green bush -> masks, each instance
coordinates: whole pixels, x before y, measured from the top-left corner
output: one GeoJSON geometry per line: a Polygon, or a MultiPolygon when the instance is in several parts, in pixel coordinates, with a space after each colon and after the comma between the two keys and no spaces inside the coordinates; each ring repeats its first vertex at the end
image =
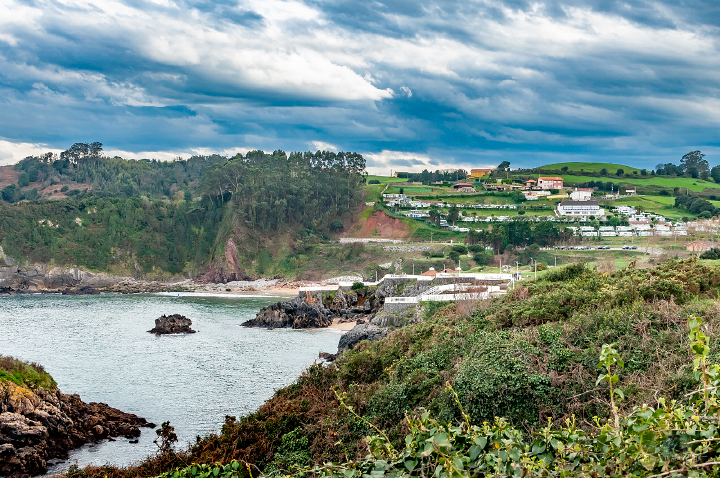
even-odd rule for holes
{"type": "Polygon", "coordinates": [[[22,188],[22,187],[26,187],[30,184],[29,174],[25,172],[24,172],[19,175],[18,182],[18,186],[22,188]]]}
{"type": "Polygon", "coordinates": [[[461,254],[467,254],[468,250],[469,249],[465,246],[461,245],[453,245],[452,248],[452,250],[457,252],[461,254]]]}
{"type": "Polygon", "coordinates": [[[702,259],[708,259],[715,260],[720,259],[720,248],[716,248],[714,247],[709,250],[702,253],[699,257],[702,259]]]}
{"type": "Polygon", "coordinates": [[[376,179],[372,179],[368,181],[368,184],[380,184],[380,181],[376,179]]]}
{"type": "Polygon", "coordinates": [[[490,255],[483,252],[481,253],[477,253],[473,255],[473,261],[479,266],[485,266],[489,265],[492,259],[490,255]]]}

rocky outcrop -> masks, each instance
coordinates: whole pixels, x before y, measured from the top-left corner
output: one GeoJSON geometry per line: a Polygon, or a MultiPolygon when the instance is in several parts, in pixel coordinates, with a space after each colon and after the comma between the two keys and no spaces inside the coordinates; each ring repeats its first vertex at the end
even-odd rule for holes
{"type": "Polygon", "coordinates": [[[170,291],[182,290],[186,281],[174,282],[148,281],[102,273],[95,274],[75,268],[50,267],[46,265],[3,265],[0,260],[0,294],[11,294],[37,292],[58,292],[68,295],[96,294],[100,291],[126,293],[170,291]]]}
{"type": "Polygon", "coordinates": [[[157,319],[155,319],[155,327],[147,332],[149,333],[160,334],[196,333],[196,331],[191,329],[192,324],[191,320],[179,314],[175,314],[168,316],[164,315],[157,319]]]}
{"type": "Polygon", "coordinates": [[[288,302],[280,302],[264,308],[260,310],[255,319],[249,320],[240,325],[247,327],[284,328],[292,328],[296,329],[307,328],[318,328],[327,327],[332,324],[335,315],[324,305],[322,301],[312,297],[309,302],[305,299],[298,297],[288,302]]]}
{"type": "Polygon", "coordinates": [[[385,337],[389,330],[369,323],[363,323],[356,326],[345,334],[341,336],[338,346],[338,355],[352,349],[359,343],[364,340],[373,341],[379,340],[385,337]]]}
{"type": "Polygon", "coordinates": [[[153,428],[156,426],[135,415],[122,412],[102,403],[84,403],[78,395],[66,395],[56,389],[48,391],[41,388],[34,390],[6,381],[0,381],[0,476],[17,477],[37,475],[47,472],[47,460],[55,458],[65,458],[68,451],[90,442],[95,442],[120,436],[131,438],[140,436],[140,426],[153,428]]]}
{"type": "Polygon", "coordinates": [[[304,297],[298,297],[290,301],[280,302],[264,308],[260,310],[255,319],[244,322],[242,326],[253,327],[280,328],[321,328],[330,326],[336,318],[341,322],[354,322],[360,320],[367,320],[380,310],[384,302],[384,296],[378,294],[378,290],[370,290],[366,289],[345,293],[339,289],[332,293],[317,293],[304,297]]]}

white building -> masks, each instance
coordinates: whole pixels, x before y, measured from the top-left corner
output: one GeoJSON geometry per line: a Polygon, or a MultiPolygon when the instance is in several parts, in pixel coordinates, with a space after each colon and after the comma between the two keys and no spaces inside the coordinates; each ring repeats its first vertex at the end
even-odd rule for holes
{"type": "Polygon", "coordinates": [[[590,201],[594,189],[584,188],[580,188],[582,189],[575,188],[575,190],[571,192],[570,196],[571,200],[576,201],[590,201]]]}
{"type": "Polygon", "coordinates": [[[537,190],[533,191],[522,191],[524,196],[526,200],[537,200],[541,197],[544,196],[548,196],[552,193],[551,192],[550,190],[537,190]]]}
{"type": "Polygon", "coordinates": [[[585,217],[589,216],[593,216],[597,217],[606,215],[604,209],[601,209],[597,201],[563,201],[558,205],[557,210],[558,214],[562,216],[581,216],[585,217]]]}

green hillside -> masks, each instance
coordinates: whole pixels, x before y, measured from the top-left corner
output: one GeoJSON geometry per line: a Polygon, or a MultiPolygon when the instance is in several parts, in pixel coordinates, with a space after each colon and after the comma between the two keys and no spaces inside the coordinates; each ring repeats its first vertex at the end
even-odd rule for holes
{"type": "Polygon", "coordinates": [[[568,162],[564,163],[554,163],[538,167],[537,169],[542,171],[545,170],[558,171],[567,166],[569,172],[599,172],[603,169],[607,169],[609,173],[614,174],[619,169],[623,169],[625,173],[634,174],[634,170],[640,174],[641,169],[631,167],[624,165],[609,163],[596,163],[574,162],[568,162]]]}

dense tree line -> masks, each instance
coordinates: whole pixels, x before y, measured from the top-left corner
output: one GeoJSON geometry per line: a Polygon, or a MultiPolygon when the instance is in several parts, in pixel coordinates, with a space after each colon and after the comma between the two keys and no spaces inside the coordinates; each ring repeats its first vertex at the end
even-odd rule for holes
{"type": "Polygon", "coordinates": [[[696,196],[682,195],[675,198],[675,205],[679,208],[685,209],[691,213],[697,215],[701,218],[709,218],[720,214],[720,209],[717,208],[709,201],[696,196]]]}
{"type": "MultiPolygon", "coordinates": [[[[672,163],[660,164],[656,165],[656,174],[660,175],[677,176],[687,175],[693,178],[698,178],[707,179],[711,175],[711,171],[709,167],[708,161],[704,159],[706,155],[699,151],[693,151],[684,155],[681,160],[679,166],[672,163]]],[[[720,169],[718,169],[716,174],[720,177],[720,169]]],[[[712,175],[714,180],[716,175],[712,175]]]]}
{"type": "Polygon", "coordinates": [[[222,212],[211,202],[202,203],[172,202],[142,199],[96,198],[89,197],[81,200],[71,199],[60,201],[29,202],[12,205],[0,203],[0,235],[5,253],[11,257],[28,259],[33,262],[75,265],[97,270],[134,269],[139,273],[149,273],[157,269],[174,274],[182,273],[187,266],[205,261],[214,241],[218,223],[222,218],[222,212]]]}
{"type": "Polygon", "coordinates": [[[407,179],[411,182],[422,182],[422,183],[446,181],[455,181],[464,180],[468,177],[468,173],[465,169],[449,170],[438,170],[431,172],[426,169],[419,173],[414,173],[398,172],[396,177],[407,179]]]}
{"type": "Polygon", "coordinates": [[[199,193],[220,205],[231,200],[243,224],[255,230],[268,231],[287,224],[300,224],[314,228],[342,228],[334,221],[354,208],[362,197],[363,186],[365,179],[365,161],[361,154],[340,152],[294,153],[288,154],[279,150],[270,154],[259,151],[250,151],[245,156],[238,154],[224,164],[217,164],[207,168],[202,178],[199,193]]]}
{"type": "Polygon", "coordinates": [[[502,253],[508,246],[515,247],[524,247],[535,244],[542,247],[567,242],[573,238],[572,232],[563,226],[547,221],[537,222],[517,220],[493,225],[492,229],[485,229],[477,231],[471,230],[468,234],[466,240],[468,244],[481,244],[485,246],[491,246],[496,253],[502,253]]]}
{"type": "MultiPolygon", "coordinates": [[[[227,158],[219,155],[203,156],[194,156],[187,160],[164,161],[150,160],[128,160],[117,157],[103,157],[101,143],[77,143],[59,155],[48,153],[38,156],[30,156],[17,163],[14,168],[21,172],[17,186],[5,188],[2,192],[3,200],[10,202],[16,202],[23,199],[33,200],[38,198],[37,191],[20,190],[32,183],[40,182],[40,187],[44,189],[55,184],[71,182],[90,186],[90,193],[95,196],[106,197],[130,197],[143,195],[160,198],[172,198],[179,194],[191,194],[197,186],[204,171],[210,165],[227,163],[227,158]]],[[[78,194],[88,186],[69,189],[78,194]]]]}

